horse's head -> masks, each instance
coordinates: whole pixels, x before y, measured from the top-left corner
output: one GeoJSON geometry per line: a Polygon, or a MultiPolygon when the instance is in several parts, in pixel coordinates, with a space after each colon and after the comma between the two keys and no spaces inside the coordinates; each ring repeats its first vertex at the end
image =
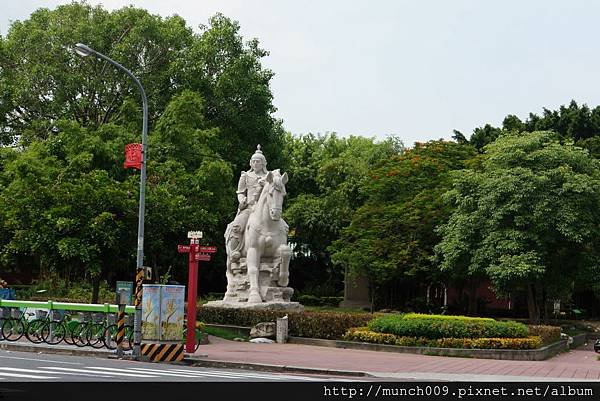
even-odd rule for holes
{"type": "Polygon", "coordinates": [[[281,174],[278,168],[268,173],[266,177],[266,184],[263,190],[266,191],[266,201],[268,206],[270,218],[275,221],[280,220],[282,215],[282,206],[284,197],[286,194],[285,186],[288,181],[287,173],[281,174]]]}

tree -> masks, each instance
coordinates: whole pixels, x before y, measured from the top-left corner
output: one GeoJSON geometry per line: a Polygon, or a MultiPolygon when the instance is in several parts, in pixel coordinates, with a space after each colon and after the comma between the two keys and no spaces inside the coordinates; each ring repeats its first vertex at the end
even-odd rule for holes
{"type": "MultiPolygon", "coordinates": [[[[104,61],[91,57],[84,60],[71,51],[75,43],[82,42],[118,61],[130,69],[143,83],[148,95],[151,122],[158,116],[176,89],[172,82],[174,62],[192,41],[192,33],[182,18],[176,16],[163,19],[144,10],[128,7],[112,12],[83,3],[71,3],[52,10],[42,8],[32,13],[28,20],[12,24],[6,37],[0,46],[0,91],[3,95],[0,105],[0,120],[3,143],[12,143],[19,139],[24,146],[34,139],[44,139],[52,135],[59,120],[68,118],[92,129],[117,119],[124,110],[121,106],[128,97],[139,100],[139,93],[130,78],[104,61]]],[[[127,117],[139,122],[141,112],[127,117]]]]}
{"type": "Polygon", "coordinates": [[[115,148],[121,149],[129,135],[117,127],[108,124],[99,132],[92,133],[73,122],[58,121],[59,132],[49,140],[32,142],[24,151],[16,152],[14,159],[6,164],[3,177],[9,184],[2,190],[0,200],[4,216],[4,229],[10,233],[9,239],[3,248],[4,261],[16,261],[18,255],[27,256],[38,264],[41,275],[47,277],[54,273],[68,279],[87,277],[94,283],[93,301],[97,300],[100,276],[108,269],[118,270],[129,257],[127,249],[134,249],[134,237],[127,238],[129,224],[134,223],[136,200],[127,195],[135,190],[135,180],[129,179],[118,181],[109,175],[109,171],[118,158],[115,148]]]}
{"type": "Polygon", "coordinates": [[[205,113],[207,121],[213,126],[219,127],[222,133],[218,146],[218,151],[232,161],[235,171],[247,170],[249,157],[260,143],[271,165],[280,166],[282,162],[278,159],[282,148],[284,132],[280,123],[272,115],[276,110],[272,103],[273,97],[269,85],[274,73],[262,67],[261,60],[269,53],[260,47],[257,38],[244,43],[238,23],[219,13],[209,19],[209,26],[201,26],[201,33],[187,50],[178,69],[177,80],[183,86],[201,93],[205,102],[205,113]]]}
{"type": "Polygon", "coordinates": [[[448,222],[439,229],[442,240],[436,249],[442,260],[441,266],[444,271],[461,272],[470,275],[485,274],[491,280],[496,291],[502,296],[518,289],[526,291],[530,321],[537,322],[548,300],[570,296],[572,283],[581,275],[587,275],[594,266],[592,261],[597,260],[598,250],[595,242],[600,232],[600,163],[585,151],[569,143],[561,143],[557,134],[550,132],[534,132],[527,134],[505,134],[485,148],[486,154],[480,170],[469,169],[453,172],[453,186],[446,196],[451,205],[456,208],[448,222]]]}
{"type": "Polygon", "coordinates": [[[334,264],[348,267],[353,274],[363,274],[370,280],[372,293],[377,293],[379,303],[392,308],[403,298],[392,293],[396,283],[403,282],[405,289],[415,283],[431,283],[439,280],[439,274],[432,260],[433,248],[439,240],[434,228],[446,221],[451,209],[442,202],[442,195],[450,186],[449,172],[464,167],[466,161],[476,155],[473,146],[443,141],[432,141],[424,144],[416,143],[415,147],[384,161],[380,167],[371,171],[363,188],[367,201],[353,213],[349,226],[342,229],[339,237],[330,248],[334,264]]]}
{"type": "Polygon", "coordinates": [[[371,139],[360,137],[339,138],[334,134],[319,136],[310,134],[298,137],[287,135],[284,156],[287,163],[290,180],[287,188],[290,199],[286,208],[285,217],[290,226],[290,231],[293,235],[293,240],[302,250],[292,262],[291,268],[299,273],[294,272],[291,278],[311,272],[314,283],[335,283],[341,278],[339,270],[334,270],[330,260],[328,246],[339,237],[341,230],[349,224],[353,213],[365,200],[363,189],[372,168],[402,151],[402,144],[394,137],[378,143],[371,139]]]}
{"type": "Polygon", "coordinates": [[[129,278],[136,248],[139,172],[122,168],[124,144],[140,141],[141,114],[138,90],[129,77],[102,60],[92,57],[83,59],[72,52],[73,45],[81,41],[121,63],[140,79],[148,95],[150,115],[148,179],[147,183],[145,263],[163,271],[175,260],[185,262],[176,252],[176,245],[187,230],[201,226],[207,240],[221,242],[225,226],[235,212],[234,171],[245,169],[249,157],[259,142],[275,166],[283,135],[280,122],[271,117],[274,110],[269,84],[272,73],[261,66],[261,58],[267,54],[254,39],[244,44],[238,23],[218,14],[196,34],[177,16],[163,18],[133,7],[127,7],[114,11],[75,2],[52,10],[38,9],[25,21],[12,24],[6,37],[0,37],[0,147],[0,192],[1,214],[0,239],[2,266],[38,272],[53,272],[67,279],[92,279],[97,287],[101,278],[129,278]]]}

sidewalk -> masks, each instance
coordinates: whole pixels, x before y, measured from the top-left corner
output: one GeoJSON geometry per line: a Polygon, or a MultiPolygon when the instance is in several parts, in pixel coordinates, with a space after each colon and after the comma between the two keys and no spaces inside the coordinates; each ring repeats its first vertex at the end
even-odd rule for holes
{"type": "MultiPolygon", "coordinates": [[[[294,344],[267,344],[229,341],[216,337],[210,336],[210,343],[199,347],[195,354],[187,356],[185,362],[189,365],[217,368],[243,369],[308,374],[324,374],[376,380],[493,381],[503,382],[512,381],[600,381],[600,362],[591,342],[584,346],[545,361],[518,361],[431,356],[334,348],[294,344]]],[[[15,343],[0,340],[0,349],[41,353],[57,353],[82,356],[113,357],[115,351],[101,350],[64,345],[51,346],[20,341],[15,343]]]]}
{"type": "Polygon", "coordinates": [[[290,371],[334,374],[393,379],[472,381],[600,381],[600,363],[591,343],[545,361],[517,361],[430,356],[334,348],[293,344],[266,344],[229,341],[210,336],[210,344],[200,346],[197,352],[190,358],[197,366],[234,367],[281,371],[290,371]]]}

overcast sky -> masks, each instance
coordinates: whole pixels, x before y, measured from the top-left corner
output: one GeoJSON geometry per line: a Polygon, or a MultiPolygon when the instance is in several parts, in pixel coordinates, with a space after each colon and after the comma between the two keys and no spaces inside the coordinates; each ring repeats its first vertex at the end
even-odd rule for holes
{"type": "MultiPolygon", "coordinates": [[[[398,135],[407,146],[417,141],[450,137],[454,128],[469,135],[475,127],[488,123],[499,125],[506,114],[515,114],[524,120],[530,112],[541,113],[543,107],[554,109],[573,100],[594,107],[600,103],[600,54],[597,43],[600,36],[600,2],[589,0],[554,1],[550,0],[514,0],[490,1],[468,0],[436,1],[370,0],[196,0],[88,0],[89,4],[102,4],[109,10],[132,4],[163,16],[178,14],[192,27],[207,23],[208,18],[218,11],[239,22],[245,39],[256,37],[270,54],[263,64],[275,72],[272,88],[278,118],[283,119],[285,128],[295,134],[333,132],[383,138],[390,134],[398,135]]],[[[27,19],[30,13],[40,7],[52,8],[71,1],[49,0],[1,0],[0,33],[6,35],[10,21],[27,19]]]]}

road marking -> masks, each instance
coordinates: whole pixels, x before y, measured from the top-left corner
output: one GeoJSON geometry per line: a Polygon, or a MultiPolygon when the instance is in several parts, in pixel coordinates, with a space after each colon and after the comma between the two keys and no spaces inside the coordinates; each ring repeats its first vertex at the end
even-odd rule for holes
{"type": "MultiPolygon", "coordinates": [[[[118,372],[106,372],[103,370],[113,370],[113,368],[93,367],[86,367],[84,371],[88,373],[93,373],[105,375],[124,376],[130,377],[149,378],[155,378],[159,376],[148,375],[133,374],[118,372]]],[[[48,367],[45,369],[49,369],[63,371],[72,371],[79,372],[82,370],[77,369],[57,367],[48,367]]]]}
{"type": "Polygon", "coordinates": [[[81,363],[69,362],[57,361],[40,359],[30,358],[17,357],[7,356],[0,356],[0,358],[10,359],[25,360],[40,362],[49,362],[61,364],[78,365],[84,365],[81,363]]]}
{"type": "Polygon", "coordinates": [[[167,370],[162,370],[142,368],[129,368],[128,367],[127,372],[135,372],[155,374],[165,376],[172,376],[179,377],[192,378],[199,377],[195,375],[178,372],[174,372],[167,370]]]}
{"type": "Polygon", "coordinates": [[[173,369],[174,371],[202,376],[209,376],[213,377],[216,376],[226,378],[256,379],[277,380],[287,380],[294,379],[292,380],[315,381],[323,381],[323,379],[300,376],[295,376],[276,374],[277,373],[269,374],[262,374],[241,372],[209,371],[192,371],[180,369],[173,369]]]}
{"type": "Polygon", "coordinates": [[[0,376],[12,377],[17,378],[38,379],[42,380],[43,379],[59,379],[59,377],[45,376],[39,376],[23,374],[10,373],[6,372],[0,372],[0,376]]]}
{"type": "MultiPolygon", "coordinates": [[[[0,367],[0,370],[17,371],[15,372],[33,373],[54,374],[56,374],[56,372],[42,370],[38,370],[40,369],[45,369],[45,367],[38,367],[38,369],[33,369],[14,368],[0,367]]],[[[69,373],[65,372],[60,374],[67,375],[78,375],[95,377],[96,375],[81,373],[69,373]]]]}

